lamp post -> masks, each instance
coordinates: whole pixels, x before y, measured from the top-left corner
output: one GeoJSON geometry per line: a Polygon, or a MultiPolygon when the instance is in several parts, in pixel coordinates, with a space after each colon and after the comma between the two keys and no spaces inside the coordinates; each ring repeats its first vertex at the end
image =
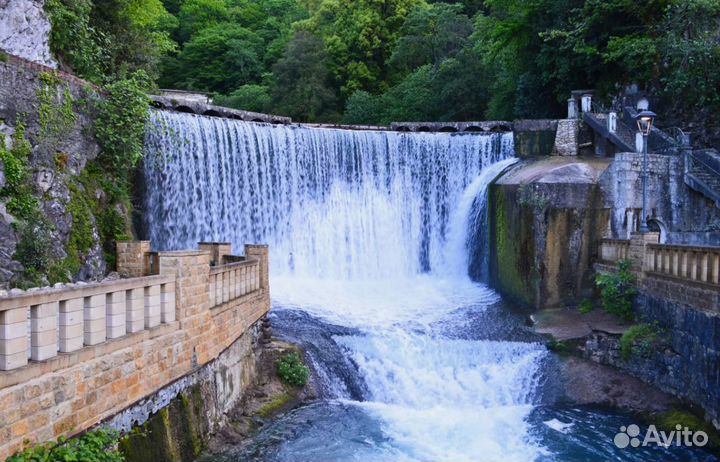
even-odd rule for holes
{"type": "Polygon", "coordinates": [[[648,169],[648,140],[656,114],[648,109],[644,109],[635,116],[639,130],[643,137],[643,168],[642,185],[643,189],[642,206],[642,215],[640,231],[642,233],[646,233],[650,231],[647,225],[647,191],[648,169]]]}

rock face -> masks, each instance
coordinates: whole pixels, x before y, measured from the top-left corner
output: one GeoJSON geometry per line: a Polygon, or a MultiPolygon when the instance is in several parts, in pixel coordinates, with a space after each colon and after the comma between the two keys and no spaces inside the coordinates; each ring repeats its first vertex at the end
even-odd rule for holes
{"type": "Polygon", "coordinates": [[[0,0],[0,49],[6,53],[24,58],[28,60],[54,68],[58,67],[57,63],[52,57],[49,46],[49,39],[51,24],[44,10],[44,0],[0,0]]]}
{"type": "MultiPolygon", "coordinates": [[[[72,186],[79,188],[75,196],[96,197],[103,192],[83,190],[77,179],[88,163],[97,157],[99,149],[94,137],[94,126],[92,104],[96,94],[92,86],[64,73],[53,74],[51,69],[10,56],[5,62],[0,62],[0,135],[8,146],[20,122],[25,126],[25,138],[31,143],[32,151],[26,163],[32,185],[32,193],[39,202],[40,211],[50,226],[49,253],[59,260],[68,256],[68,245],[76,218],[72,212],[72,186]],[[69,99],[72,103],[73,115],[67,122],[51,128],[44,127],[40,117],[41,97],[43,89],[47,89],[45,103],[52,118],[61,118],[59,107],[69,99]],[[53,80],[52,85],[47,84],[48,79],[53,80]],[[89,103],[81,105],[81,100],[89,103]]],[[[7,211],[7,198],[0,198],[0,289],[5,289],[14,284],[12,280],[23,268],[19,262],[14,260],[19,237],[12,223],[18,219],[7,211]]],[[[79,255],[80,271],[72,276],[76,279],[94,279],[104,274],[106,265],[100,245],[97,220],[90,216],[89,237],[94,243],[90,250],[79,255]]],[[[0,5],[13,10],[20,4],[28,5],[33,2],[0,1],[0,5]]],[[[5,172],[1,161],[0,172],[5,172]]]]}

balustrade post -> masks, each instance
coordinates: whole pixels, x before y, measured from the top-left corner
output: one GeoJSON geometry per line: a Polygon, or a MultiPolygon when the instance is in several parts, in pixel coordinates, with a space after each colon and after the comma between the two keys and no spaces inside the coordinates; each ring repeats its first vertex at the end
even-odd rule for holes
{"type": "Polygon", "coordinates": [[[154,285],[144,288],[144,312],[145,328],[152,328],[158,326],[161,320],[161,300],[160,285],[154,285]]]}
{"type": "Polygon", "coordinates": [[[113,339],[125,336],[127,331],[126,308],[126,298],[125,291],[106,293],[106,320],[107,338],[113,339]]]}
{"type": "Polygon", "coordinates": [[[144,311],[144,288],[134,288],[126,291],[126,331],[129,333],[133,333],[143,331],[145,326],[144,311]]]}
{"type": "Polygon", "coordinates": [[[78,350],[83,347],[84,339],[84,313],[83,315],[84,302],[84,298],[76,298],[59,302],[59,325],[60,337],[59,348],[60,352],[70,352],[78,350]]]}
{"type": "Polygon", "coordinates": [[[31,315],[31,359],[37,361],[42,361],[48,359],[57,355],[58,340],[57,337],[57,328],[58,302],[51,302],[38,305],[32,306],[30,311],[31,315]]]}
{"type": "Polygon", "coordinates": [[[176,319],[176,310],[175,287],[175,282],[161,285],[161,323],[167,323],[174,322],[176,319]]]}
{"type": "Polygon", "coordinates": [[[245,253],[247,257],[253,258],[259,260],[260,263],[258,273],[258,282],[257,287],[269,290],[269,253],[267,245],[253,245],[245,244],[245,253]]]}
{"type": "Polygon", "coordinates": [[[106,341],[106,299],[105,294],[85,297],[84,302],[84,345],[95,345],[106,341]]]}
{"type": "Polygon", "coordinates": [[[26,365],[28,360],[27,321],[27,307],[21,307],[8,310],[0,311],[0,370],[10,370],[22,367],[26,365]]]}

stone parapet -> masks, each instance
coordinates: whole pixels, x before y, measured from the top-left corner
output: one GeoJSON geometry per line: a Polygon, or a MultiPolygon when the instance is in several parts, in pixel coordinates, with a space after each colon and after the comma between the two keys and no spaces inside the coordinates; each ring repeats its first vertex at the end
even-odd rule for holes
{"type": "MultiPolygon", "coordinates": [[[[112,417],[219,357],[270,309],[269,291],[263,274],[267,274],[267,246],[248,246],[246,260],[214,267],[210,266],[210,251],[158,252],[159,275],[41,290],[0,298],[0,370],[0,394],[0,460],[30,445],[84,431],[112,417]],[[220,274],[228,280],[228,297],[221,305],[211,304],[210,287],[211,274],[220,274]]],[[[125,261],[136,266],[150,243],[119,243],[128,257],[125,261]]]]}

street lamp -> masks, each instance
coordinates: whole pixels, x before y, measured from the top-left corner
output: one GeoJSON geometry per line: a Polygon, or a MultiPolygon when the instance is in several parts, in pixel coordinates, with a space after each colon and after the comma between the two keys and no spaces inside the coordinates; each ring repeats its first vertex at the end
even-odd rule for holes
{"type": "Polygon", "coordinates": [[[643,188],[642,207],[642,215],[640,231],[642,233],[646,233],[650,231],[647,225],[647,189],[648,167],[648,140],[656,114],[648,109],[644,109],[635,116],[639,130],[643,138],[643,169],[642,184],[643,188]]]}

